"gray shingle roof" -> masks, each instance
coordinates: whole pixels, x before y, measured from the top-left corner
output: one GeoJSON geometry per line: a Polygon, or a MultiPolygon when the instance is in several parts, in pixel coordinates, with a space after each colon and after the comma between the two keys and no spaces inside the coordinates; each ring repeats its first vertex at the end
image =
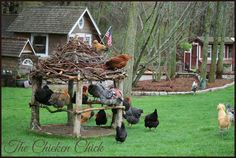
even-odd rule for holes
{"type": "Polygon", "coordinates": [[[85,8],[77,7],[72,7],[70,6],[64,7],[57,6],[47,7],[43,6],[45,7],[40,7],[28,8],[24,9],[15,20],[9,27],[7,31],[15,32],[42,33],[67,34],[79,18],[83,12],[84,12],[85,8]]]}
{"type": "MultiPolygon", "coordinates": [[[[225,37],[224,40],[226,44],[230,44],[234,43],[234,39],[233,41],[230,37],[225,37]]],[[[214,38],[213,37],[209,37],[208,39],[209,43],[213,43],[214,42],[214,38]]],[[[204,37],[197,37],[202,43],[204,41],[204,37]]]]}
{"type": "Polygon", "coordinates": [[[1,21],[2,22],[1,25],[1,36],[4,37],[12,37],[13,35],[13,33],[11,32],[6,31],[9,25],[14,21],[17,16],[15,13],[15,15],[9,14],[4,14],[0,17],[2,18],[1,21]]]}
{"type": "Polygon", "coordinates": [[[19,57],[20,54],[22,50],[27,42],[28,39],[26,38],[1,38],[2,40],[2,45],[1,56],[15,57],[19,57]]]}

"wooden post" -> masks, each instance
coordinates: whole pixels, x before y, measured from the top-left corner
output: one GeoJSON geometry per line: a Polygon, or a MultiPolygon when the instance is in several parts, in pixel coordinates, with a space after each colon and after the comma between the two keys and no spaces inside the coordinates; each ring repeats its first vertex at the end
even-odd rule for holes
{"type": "Polygon", "coordinates": [[[37,89],[41,88],[42,84],[42,78],[38,78],[32,77],[31,79],[32,87],[32,91],[31,104],[30,102],[31,108],[31,118],[30,127],[33,131],[33,129],[41,130],[40,126],[39,109],[39,104],[35,99],[35,93],[37,90],[37,89]]]}
{"type": "MultiPolygon", "coordinates": [[[[117,126],[121,127],[121,125],[123,118],[123,109],[117,109],[116,124],[117,126]]],[[[118,87],[121,91],[123,95],[123,79],[122,79],[118,81],[118,87]]],[[[123,102],[122,103],[121,101],[120,106],[123,106],[123,102]]]]}
{"type": "MultiPolygon", "coordinates": [[[[113,111],[112,120],[112,127],[115,128],[118,126],[119,126],[120,128],[123,117],[122,114],[123,113],[123,109],[118,109],[116,111],[118,112],[114,113],[113,111]]],[[[114,84],[116,88],[120,89],[123,95],[123,79],[121,80],[114,80],[114,84]]],[[[120,106],[123,106],[123,102],[121,102],[120,106]]]]}
{"type": "MultiPolygon", "coordinates": [[[[77,84],[76,89],[76,104],[74,108],[74,110],[78,109],[82,109],[82,89],[83,83],[81,79],[80,81],[80,74],[78,74],[77,84]]],[[[80,132],[81,126],[80,122],[81,120],[81,114],[75,114],[74,117],[74,130],[73,132],[74,134],[77,138],[81,136],[80,132]]]]}
{"type": "MultiPolygon", "coordinates": [[[[73,95],[73,90],[74,80],[69,80],[68,85],[68,92],[70,96],[70,102],[68,106],[67,105],[67,110],[72,111],[73,109],[72,99],[73,95]]],[[[73,114],[69,112],[67,112],[67,125],[68,125],[72,126],[73,124],[73,114]]]]}

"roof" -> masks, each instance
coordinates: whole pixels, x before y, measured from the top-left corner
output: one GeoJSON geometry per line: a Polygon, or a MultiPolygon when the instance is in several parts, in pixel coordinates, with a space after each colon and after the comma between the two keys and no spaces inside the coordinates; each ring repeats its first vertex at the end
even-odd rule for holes
{"type": "MultiPolygon", "coordinates": [[[[235,40],[234,41],[234,37],[225,37],[224,40],[226,44],[233,44],[235,40]]],[[[213,37],[209,37],[208,39],[209,43],[213,43],[214,39],[213,37]]],[[[198,37],[196,38],[202,42],[204,41],[204,37],[198,37]]]]}
{"type": "Polygon", "coordinates": [[[25,47],[28,42],[30,44],[28,39],[26,38],[2,38],[2,47],[1,54],[2,52],[1,56],[16,57],[20,57],[21,53],[25,47]]]}
{"type": "Polygon", "coordinates": [[[42,6],[44,7],[39,7],[27,8],[23,10],[15,20],[9,27],[7,31],[15,32],[34,33],[46,33],[63,34],[67,34],[75,27],[79,20],[83,15],[87,12],[99,35],[101,34],[97,26],[87,8],[76,7],[70,6],[42,6]]]}
{"type": "Polygon", "coordinates": [[[4,37],[12,37],[13,35],[13,33],[11,32],[6,31],[9,25],[14,21],[17,16],[17,14],[4,14],[0,17],[2,18],[1,21],[2,22],[1,25],[1,36],[4,37]]]}

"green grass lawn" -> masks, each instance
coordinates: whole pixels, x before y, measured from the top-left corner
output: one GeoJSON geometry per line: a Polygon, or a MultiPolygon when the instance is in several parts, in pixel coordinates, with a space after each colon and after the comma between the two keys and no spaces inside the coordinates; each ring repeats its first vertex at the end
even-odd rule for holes
{"type": "MultiPolygon", "coordinates": [[[[126,141],[122,144],[117,144],[113,135],[112,136],[84,139],[67,138],[39,135],[28,132],[29,123],[31,114],[28,106],[31,96],[31,89],[7,88],[2,88],[2,155],[5,156],[86,156],[90,155],[93,156],[234,156],[234,125],[230,128],[229,133],[224,135],[223,140],[219,134],[217,123],[217,113],[216,106],[220,103],[229,103],[234,106],[234,87],[232,86],[227,89],[195,95],[157,96],[132,97],[132,102],[136,107],[143,108],[144,112],[139,123],[131,127],[126,126],[128,134],[126,141]],[[156,107],[159,115],[160,124],[157,129],[150,131],[144,127],[144,116],[149,113],[154,111],[156,107]],[[59,142],[59,146],[67,147],[67,150],[57,151],[47,151],[41,147],[43,141],[48,145],[56,146],[59,142]],[[88,142],[90,147],[93,146],[95,151],[87,151],[85,145],[88,142]],[[33,144],[35,150],[33,151],[33,144]]],[[[66,113],[61,113],[51,114],[43,108],[40,112],[41,124],[47,124],[56,123],[54,124],[66,123],[66,113]]],[[[89,125],[95,125],[94,117],[89,123],[89,125]]],[[[111,118],[108,123],[110,124],[111,118]]]]}

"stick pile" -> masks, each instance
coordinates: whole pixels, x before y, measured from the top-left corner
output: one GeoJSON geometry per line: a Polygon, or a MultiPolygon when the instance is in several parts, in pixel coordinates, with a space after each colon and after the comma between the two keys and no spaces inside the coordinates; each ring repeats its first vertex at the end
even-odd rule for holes
{"type": "Polygon", "coordinates": [[[115,79],[124,78],[127,74],[122,70],[115,70],[117,71],[106,70],[104,64],[108,59],[106,56],[97,54],[94,49],[84,43],[78,39],[74,38],[62,47],[58,48],[51,57],[44,59],[40,59],[35,67],[30,74],[33,77],[43,77],[44,79],[53,78],[58,78],[65,81],[69,79],[76,79],[79,72],[81,79],[96,80],[100,80],[115,79]]]}

